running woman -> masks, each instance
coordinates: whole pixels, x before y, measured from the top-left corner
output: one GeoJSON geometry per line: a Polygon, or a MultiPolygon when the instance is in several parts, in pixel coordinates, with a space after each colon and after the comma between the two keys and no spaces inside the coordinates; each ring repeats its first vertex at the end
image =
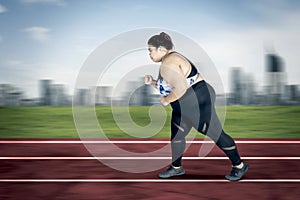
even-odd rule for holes
{"type": "Polygon", "coordinates": [[[155,81],[151,75],[145,75],[145,83],[158,89],[162,95],[160,102],[165,106],[170,104],[172,108],[171,129],[171,138],[172,164],[164,171],[158,174],[160,178],[171,178],[169,177],[184,175],[185,171],[182,165],[182,157],[186,147],[186,140],[185,138],[193,126],[199,132],[211,138],[216,144],[226,155],[230,160],[232,164],[232,170],[225,178],[231,181],[236,181],[241,179],[248,169],[247,163],[243,162],[240,157],[235,143],[232,137],[225,133],[219,120],[215,110],[215,92],[211,85],[206,82],[193,64],[184,56],[173,50],[173,44],[172,40],[168,34],[163,32],[158,35],[152,36],[148,41],[148,48],[150,57],[153,62],[160,63],[159,76],[155,81]]]}

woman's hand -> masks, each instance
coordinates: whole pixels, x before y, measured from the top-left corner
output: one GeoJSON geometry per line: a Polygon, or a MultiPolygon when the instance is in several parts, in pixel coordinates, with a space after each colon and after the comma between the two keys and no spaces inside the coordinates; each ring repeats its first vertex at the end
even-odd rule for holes
{"type": "Polygon", "coordinates": [[[161,102],[163,106],[167,106],[169,103],[166,99],[166,97],[161,97],[160,102],[161,102]]]}
{"type": "Polygon", "coordinates": [[[144,80],[145,84],[150,85],[151,85],[153,81],[153,77],[150,75],[146,75],[144,78],[144,80]]]}

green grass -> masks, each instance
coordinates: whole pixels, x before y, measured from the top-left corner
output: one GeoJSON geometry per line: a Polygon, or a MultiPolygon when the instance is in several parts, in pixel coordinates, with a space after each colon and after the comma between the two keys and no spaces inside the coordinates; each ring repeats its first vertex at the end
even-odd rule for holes
{"type": "MultiPolygon", "coordinates": [[[[224,126],[225,131],[235,138],[300,138],[300,125],[299,121],[300,117],[300,106],[243,106],[228,106],[226,109],[226,118],[224,126]]],[[[74,123],[72,111],[72,107],[0,107],[0,138],[79,138],[74,123]]],[[[137,126],[133,126],[133,124],[127,122],[128,118],[126,112],[127,107],[115,107],[116,114],[112,114],[110,107],[96,107],[96,112],[97,120],[107,137],[115,138],[130,137],[135,137],[125,133],[115,122],[113,115],[119,118],[118,122],[121,123],[122,129],[126,129],[128,133],[142,130],[143,133],[151,132],[151,128],[146,127],[151,121],[149,114],[149,107],[134,106],[129,108],[131,118],[137,126]]],[[[152,113],[156,123],[160,123],[164,124],[161,130],[152,137],[163,138],[168,138],[170,134],[170,130],[169,126],[171,109],[170,107],[165,107],[166,121],[160,120],[162,110],[156,110],[152,113]]],[[[84,128],[92,133],[84,135],[84,137],[94,137],[93,130],[88,119],[84,128]]],[[[196,137],[203,137],[199,133],[196,137]]],[[[194,130],[192,133],[196,133],[194,130]]]]}
{"type": "Polygon", "coordinates": [[[274,138],[300,138],[300,125],[299,121],[300,117],[300,106],[253,106],[249,107],[243,106],[236,106],[238,107],[230,106],[232,107],[227,107],[227,111],[225,125],[224,127],[225,131],[229,132],[231,136],[235,137],[239,137],[274,138]]]}
{"type": "Polygon", "coordinates": [[[0,138],[43,138],[62,137],[78,137],[74,124],[73,120],[72,111],[72,107],[0,107],[0,138]]]}

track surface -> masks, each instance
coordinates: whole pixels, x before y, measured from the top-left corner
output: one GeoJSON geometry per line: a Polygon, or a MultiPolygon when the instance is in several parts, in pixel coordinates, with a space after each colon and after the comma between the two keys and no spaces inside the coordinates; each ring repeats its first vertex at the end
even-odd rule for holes
{"type": "MultiPolygon", "coordinates": [[[[241,157],[250,165],[250,169],[241,182],[228,182],[223,177],[231,170],[230,162],[218,148],[214,147],[210,153],[204,159],[198,157],[199,150],[203,144],[198,140],[191,143],[184,156],[184,165],[187,174],[183,176],[164,180],[157,178],[157,174],[164,168],[152,172],[142,173],[127,173],[116,170],[104,165],[90,154],[80,140],[72,139],[0,139],[0,199],[176,199],[288,199],[298,199],[300,195],[300,140],[284,139],[240,139],[236,140],[241,157]]],[[[114,144],[125,150],[138,153],[152,152],[168,144],[167,140],[138,140],[132,141],[123,139],[119,140],[113,139],[114,144]]],[[[143,165],[158,159],[169,161],[169,152],[165,152],[161,158],[127,158],[121,157],[108,158],[110,152],[105,153],[109,144],[94,141],[90,141],[97,147],[103,150],[102,158],[109,159],[113,162],[128,164],[132,159],[136,159],[143,165]]]]}

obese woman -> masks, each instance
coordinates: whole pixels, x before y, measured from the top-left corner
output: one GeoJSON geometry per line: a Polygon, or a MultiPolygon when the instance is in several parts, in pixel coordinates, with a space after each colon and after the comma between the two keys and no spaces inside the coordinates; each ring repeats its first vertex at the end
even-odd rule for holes
{"type": "Polygon", "coordinates": [[[240,180],[249,168],[247,163],[243,162],[240,157],[235,143],[232,137],[225,133],[216,113],[214,103],[216,98],[214,89],[203,78],[195,66],[189,60],[179,53],[173,50],[173,43],[171,37],[167,34],[163,32],[158,35],[152,36],[148,41],[148,48],[150,57],[153,62],[160,63],[159,76],[155,81],[151,75],[145,75],[145,84],[151,85],[157,89],[162,95],[160,102],[165,106],[170,104],[172,108],[171,129],[171,138],[172,164],[164,171],[158,174],[160,178],[171,178],[169,177],[184,175],[185,171],[182,165],[182,157],[186,147],[186,136],[193,126],[199,132],[206,135],[212,139],[216,144],[226,155],[230,159],[232,166],[231,172],[224,177],[228,180],[233,181],[240,180]]]}

